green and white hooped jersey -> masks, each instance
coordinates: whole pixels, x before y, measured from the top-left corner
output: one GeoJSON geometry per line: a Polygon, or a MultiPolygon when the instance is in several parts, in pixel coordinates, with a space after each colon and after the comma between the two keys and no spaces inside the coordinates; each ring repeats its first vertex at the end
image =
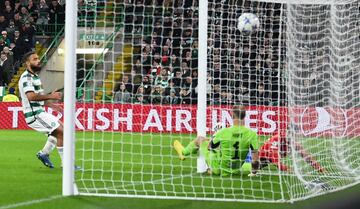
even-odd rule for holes
{"type": "Polygon", "coordinates": [[[32,91],[38,94],[43,94],[44,91],[42,87],[41,81],[38,75],[30,73],[30,72],[26,70],[21,76],[18,85],[19,85],[19,89],[20,95],[22,99],[22,104],[23,110],[25,117],[25,119],[27,123],[31,123],[35,120],[35,116],[39,114],[44,111],[44,101],[32,101],[30,102],[27,98],[26,93],[32,91]]]}

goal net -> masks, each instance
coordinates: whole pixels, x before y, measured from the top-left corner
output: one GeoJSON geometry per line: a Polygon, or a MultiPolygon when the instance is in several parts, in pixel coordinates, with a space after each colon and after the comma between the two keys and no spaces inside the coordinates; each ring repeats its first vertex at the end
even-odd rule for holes
{"type": "MultiPolygon", "coordinates": [[[[289,184],[292,191],[302,191],[293,193],[293,198],[301,198],[321,192],[334,189],[339,189],[359,182],[359,152],[360,144],[358,128],[359,120],[359,74],[358,70],[360,62],[359,55],[359,25],[356,19],[359,18],[359,1],[320,1],[316,4],[304,1],[305,4],[292,4],[287,6],[287,30],[286,34],[287,44],[287,66],[288,78],[287,85],[290,126],[288,132],[292,140],[307,149],[312,156],[316,157],[326,170],[323,175],[318,175],[310,166],[304,166],[305,162],[301,155],[292,155],[292,162],[296,176],[300,180],[302,184],[289,184]],[[318,182],[327,188],[314,188],[314,182],[318,182]],[[310,188],[310,194],[300,188],[303,184],[310,188]]],[[[292,145],[292,152],[296,149],[296,145],[292,145]]]]}
{"type": "Polygon", "coordinates": [[[207,6],[207,32],[199,30],[199,4],[203,1],[193,0],[135,0],[113,1],[88,0],[79,2],[79,19],[77,61],[77,91],[75,164],[82,168],[75,172],[75,186],[79,194],[104,196],[236,201],[284,202],[303,199],[344,188],[359,182],[360,129],[359,96],[360,83],[359,70],[359,1],[352,0],[344,1],[340,4],[329,0],[303,1],[268,0],[258,1],[236,0],[209,0],[207,6]],[[173,143],[176,139],[185,146],[197,137],[197,123],[206,124],[209,139],[218,123],[223,127],[232,126],[231,110],[234,105],[246,106],[245,125],[258,133],[260,147],[273,135],[285,136],[287,143],[274,143],[272,147],[282,151],[275,153],[282,156],[279,162],[263,161],[269,163],[261,169],[258,177],[248,177],[251,159],[249,155],[236,175],[221,176],[198,173],[197,168],[202,163],[196,150],[182,162],[174,149],[173,143]],[[260,27],[250,35],[246,35],[237,30],[237,19],[244,12],[256,14],[260,21],[260,27]],[[207,37],[207,59],[199,60],[199,39],[202,35],[207,37]],[[199,121],[197,104],[206,104],[206,120],[199,121]],[[198,75],[206,70],[206,83],[198,83],[202,80],[198,75]],[[198,61],[207,63],[207,69],[198,68],[198,61]],[[204,87],[207,97],[205,102],[199,94],[204,87]]]}

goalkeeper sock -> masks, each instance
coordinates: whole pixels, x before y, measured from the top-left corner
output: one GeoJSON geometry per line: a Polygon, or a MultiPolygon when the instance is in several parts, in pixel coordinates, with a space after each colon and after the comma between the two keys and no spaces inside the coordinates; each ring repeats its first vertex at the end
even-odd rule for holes
{"type": "Polygon", "coordinates": [[[50,135],[49,137],[48,135],[48,139],[42,150],[42,153],[49,155],[53,151],[56,146],[57,140],[55,137],[50,135]]]}
{"type": "Polygon", "coordinates": [[[62,164],[63,161],[63,147],[57,147],[57,149],[61,159],[61,166],[63,163],[62,164]]]}
{"type": "Polygon", "coordinates": [[[191,141],[184,149],[183,151],[183,155],[187,156],[191,154],[193,154],[197,152],[198,148],[195,143],[195,141],[191,141]]]}

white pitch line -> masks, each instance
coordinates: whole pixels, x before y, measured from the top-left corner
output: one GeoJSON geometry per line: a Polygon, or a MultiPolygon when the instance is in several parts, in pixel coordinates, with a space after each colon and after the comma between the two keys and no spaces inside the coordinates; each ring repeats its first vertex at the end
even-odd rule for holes
{"type": "MultiPolygon", "coordinates": [[[[177,179],[185,177],[189,177],[197,173],[196,172],[192,173],[183,175],[179,175],[174,177],[164,178],[154,180],[139,182],[129,183],[122,186],[118,186],[106,188],[91,188],[85,190],[92,192],[93,191],[104,189],[114,189],[123,188],[127,187],[140,185],[143,184],[152,184],[166,181],[171,180],[177,179]]],[[[83,193],[79,194],[82,195],[83,193]]]]}
{"type": "Polygon", "coordinates": [[[39,199],[23,202],[18,203],[14,204],[7,205],[3,206],[0,206],[0,209],[7,209],[14,208],[22,206],[27,206],[40,203],[46,202],[61,198],[63,196],[59,195],[54,195],[56,196],[51,196],[47,198],[39,199]]]}

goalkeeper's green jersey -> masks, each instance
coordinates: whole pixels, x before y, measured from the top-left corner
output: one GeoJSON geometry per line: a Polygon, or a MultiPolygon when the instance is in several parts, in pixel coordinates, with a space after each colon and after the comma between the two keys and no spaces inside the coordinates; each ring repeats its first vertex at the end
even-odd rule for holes
{"type": "Polygon", "coordinates": [[[222,129],[216,133],[213,140],[213,144],[218,145],[220,154],[220,168],[222,175],[229,173],[238,173],[241,166],[244,162],[249,151],[249,149],[254,150],[258,150],[258,138],[256,132],[255,132],[248,128],[243,126],[234,126],[222,129]]]}

